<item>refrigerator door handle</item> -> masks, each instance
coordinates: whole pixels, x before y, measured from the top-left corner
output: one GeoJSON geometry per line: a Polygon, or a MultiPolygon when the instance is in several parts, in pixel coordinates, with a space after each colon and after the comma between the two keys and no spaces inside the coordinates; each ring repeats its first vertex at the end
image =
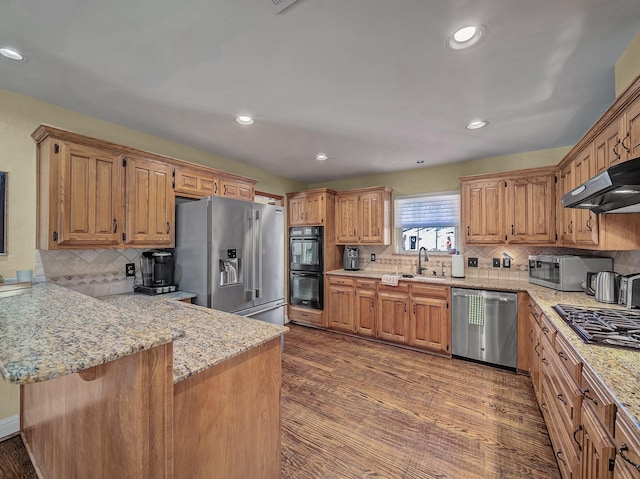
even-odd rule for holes
{"type": "Polygon", "coordinates": [[[248,301],[253,301],[254,297],[255,272],[254,259],[254,246],[253,217],[252,210],[244,209],[245,217],[245,223],[246,227],[244,235],[245,248],[244,249],[245,261],[244,259],[245,267],[245,299],[248,301]],[[251,237],[249,234],[251,231],[251,237]]]}
{"type": "Polygon", "coordinates": [[[255,233],[254,240],[254,247],[255,255],[254,253],[255,263],[254,267],[255,275],[255,298],[257,299],[262,297],[262,227],[260,215],[260,210],[255,210],[255,220],[254,229],[255,233]]]}

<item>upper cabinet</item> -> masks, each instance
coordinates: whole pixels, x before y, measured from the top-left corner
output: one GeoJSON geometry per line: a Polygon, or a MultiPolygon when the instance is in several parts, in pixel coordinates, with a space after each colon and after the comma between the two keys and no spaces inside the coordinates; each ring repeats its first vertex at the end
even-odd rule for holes
{"type": "Polygon", "coordinates": [[[253,200],[256,181],[216,170],[42,125],[32,135],[37,144],[37,249],[125,248],[130,247],[172,247],[175,243],[175,195],[198,198],[217,194],[249,201],[253,200]]]}
{"type": "Polygon", "coordinates": [[[545,245],[555,243],[555,191],[556,167],[547,167],[496,174],[459,178],[462,184],[461,213],[464,245],[527,244],[545,245]]]}
{"type": "Polygon", "coordinates": [[[333,208],[334,203],[335,191],[326,189],[317,189],[287,194],[288,204],[288,218],[289,226],[326,226],[329,224],[328,220],[332,215],[328,208],[333,208]]]}
{"type": "Polygon", "coordinates": [[[389,245],[391,241],[391,189],[387,187],[370,188],[338,192],[336,196],[336,243],[347,245],[363,244],[378,245],[389,245]]]}

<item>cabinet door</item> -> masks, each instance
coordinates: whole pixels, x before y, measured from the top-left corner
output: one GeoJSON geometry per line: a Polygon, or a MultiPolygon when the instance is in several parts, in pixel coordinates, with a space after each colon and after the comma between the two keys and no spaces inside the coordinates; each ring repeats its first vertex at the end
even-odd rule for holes
{"type": "Polygon", "coordinates": [[[377,330],[377,334],[380,338],[391,341],[406,343],[409,337],[408,330],[408,310],[407,306],[408,298],[408,294],[383,292],[378,292],[377,330]]]}
{"type": "Polygon", "coordinates": [[[504,224],[505,208],[505,196],[506,182],[502,180],[490,180],[486,181],[469,182],[463,185],[462,194],[462,216],[463,220],[465,244],[504,244],[506,241],[504,224]]]}
{"type": "Polygon", "coordinates": [[[597,417],[591,406],[583,404],[582,411],[582,444],[581,467],[582,472],[581,479],[613,479],[613,471],[609,466],[615,459],[615,449],[613,443],[609,438],[605,429],[601,426],[597,417]]]}
{"type": "Polygon", "coordinates": [[[357,220],[358,222],[357,209],[357,195],[345,194],[339,194],[336,198],[336,239],[338,244],[356,244],[358,241],[357,220]]]}
{"type": "Polygon", "coordinates": [[[419,347],[425,348],[446,354],[450,354],[450,319],[448,313],[447,301],[442,299],[434,298],[412,296],[412,307],[409,330],[410,334],[409,340],[409,344],[419,347]]]}
{"type": "Polygon", "coordinates": [[[384,200],[382,192],[362,193],[359,198],[359,215],[360,221],[359,226],[360,243],[379,244],[383,244],[384,240],[384,200]]]}
{"type": "Polygon", "coordinates": [[[172,181],[173,168],[166,164],[142,158],[128,157],[126,163],[126,243],[134,245],[155,246],[164,246],[168,247],[174,245],[174,222],[175,200],[172,181]]]}
{"type": "Polygon", "coordinates": [[[306,196],[304,202],[304,208],[305,224],[310,225],[324,225],[324,195],[320,194],[311,194],[313,195],[306,196]]]}
{"type": "Polygon", "coordinates": [[[624,122],[621,120],[615,120],[601,133],[598,136],[594,142],[595,146],[595,173],[598,174],[604,171],[610,166],[622,161],[622,154],[624,149],[621,143],[623,136],[621,133],[624,122]]]}
{"type": "Polygon", "coordinates": [[[195,198],[201,198],[218,194],[219,190],[218,186],[219,182],[219,178],[215,175],[206,171],[187,167],[177,167],[175,173],[175,193],[179,195],[195,198]]]}
{"type": "Polygon", "coordinates": [[[638,99],[629,106],[625,112],[624,117],[623,130],[624,136],[621,141],[623,160],[627,160],[639,157],[640,155],[640,99],[638,99]]]}
{"type": "Polygon", "coordinates": [[[254,185],[252,184],[243,182],[239,180],[223,177],[221,180],[220,189],[221,187],[220,195],[223,196],[246,201],[253,201],[254,197],[254,185]]]}
{"type": "Polygon", "coordinates": [[[577,210],[570,208],[563,208],[560,200],[561,196],[573,189],[574,185],[574,180],[573,163],[571,162],[561,169],[558,187],[558,203],[559,211],[561,211],[559,226],[560,232],[560,240],[564,246],[571,245],[575,245],[575,224],[574,217],[577,210]]]}
{"type": "Polygon", "coordinates": [[[304,212],[305,212],[305,197],[298,197],[296,198],[289,198],[288,203],[288,220],[290,226],[300,226],[305,224],[304,212]]]}
{"type": "Polygon", "coordinates": [[[120,157],[105,151],[64,142],[61,146],[60,165],[60,182],[61,200],[59,204],[59,232],[58,245],[99,247],[119,244],[123,226],[123,169],[120,157]]]}
{"type": "Polygon", "coordinates": [[[507,191],[508,199],[507,203],[508,221],[507,225],[509,242],[533,244],[538,243],[555,243],[555,175],[549,174],[547,175],[535,176],[515,179],[509,181],[507,191]]]}
{"type": "Polygon", "coordinates": [[[375,290],[357,289],[355,295],[356,312],[355,317],[355,329],[358,334],[369,336],[375,336],[376,308],[376,294],[375,290]]]}
{"type": "Polygon", "coordinates": [[[353,288],[330,285],[328,289],[329,291],[328,298],[329,308],[329,327],[348,332],[354,332],[354,292],[353,288]]]}
{"type": "Polygon", "coordinates": [[[539,404],[542,401],[540,368],[541,354],[540,327],[534,317],[530,309],[529,318],[529,329],[530,351],[530,371],[533,388],[539,404]]]}
{"type": "MultiPolygon", "coordinates": [[[[578,244],[594,245],[598,245],[598,219],[597,215],[586,209],[576,209],[574,213],[575,225],[575,239],[578,244]]],[[[595,176],[595,158],[592,144],[583,150],[576,158],[573,162],[574,164],[573,171],[574,175],[574,187],[579,186],[595,176]]]]}

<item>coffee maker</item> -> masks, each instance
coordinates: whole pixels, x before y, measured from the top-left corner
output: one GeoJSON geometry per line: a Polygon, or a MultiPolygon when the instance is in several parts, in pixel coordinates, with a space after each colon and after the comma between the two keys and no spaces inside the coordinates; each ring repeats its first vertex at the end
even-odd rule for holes
{"type": "Polygon", "coordinates": [[[343,269],[348,270],[359,270],[360,268],[359,252],[358,248],[346,246],[344,251],[343,258],[343,269]]]}
{"type": "Polygon", "coordinates": [[[134,291],[146,294],[153,295],[167,293],[176,291],[177,287],[173,284],[174,266],[174,258],[172,252],[165,250],[149,250],[142,253],[140,259],[141,271],[143,284],[135,287],[134,291]]]}

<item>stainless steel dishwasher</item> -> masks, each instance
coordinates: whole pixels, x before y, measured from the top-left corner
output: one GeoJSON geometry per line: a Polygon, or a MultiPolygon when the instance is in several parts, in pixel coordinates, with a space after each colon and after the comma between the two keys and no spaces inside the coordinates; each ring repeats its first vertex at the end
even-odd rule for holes
{"type": "Polygon", "coordinates": [[[459,357],[466,358],[515,369],[517,365],[517,294],[497,291],[452,288],[452,354],[459,357]]]}

